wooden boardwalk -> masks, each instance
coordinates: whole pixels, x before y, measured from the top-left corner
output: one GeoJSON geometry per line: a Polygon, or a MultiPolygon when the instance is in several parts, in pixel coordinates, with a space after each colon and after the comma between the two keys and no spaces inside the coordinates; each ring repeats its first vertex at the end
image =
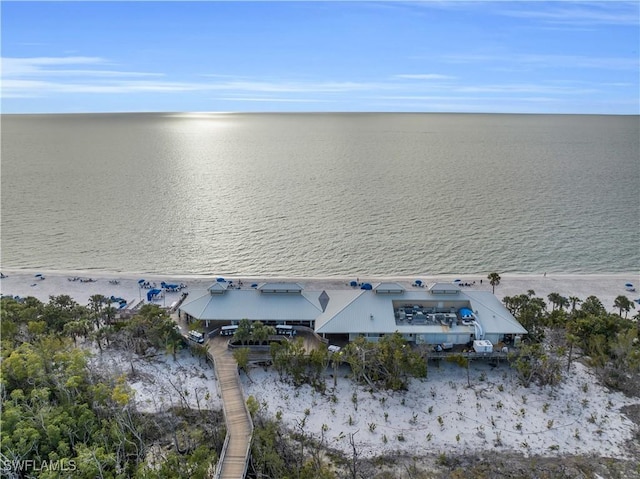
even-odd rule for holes
{"type": "Polygon", "coordinates": [[[209,340],[208,345],[209,353],[213,360],[223,404],[227,435],[215,476],[216,479],[244,479],[246,472],[250,455],[250,449],[253,430],[253,424],[245,404],[243,392],[240,382],[237,364],[227,346],[228,338],[214,337],[209,340]]]}

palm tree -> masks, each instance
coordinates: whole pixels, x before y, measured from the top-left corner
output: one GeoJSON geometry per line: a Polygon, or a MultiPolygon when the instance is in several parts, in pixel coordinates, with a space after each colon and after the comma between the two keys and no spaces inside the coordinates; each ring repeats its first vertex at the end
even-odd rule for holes
{"type": "Polygon", "coordinates": [[[239,321],[238,327],[233,337],[234,341],[237,341],[244,345],[252,338],[252,325],[250,319],[244,318],[239,321]]]}
{"type": "Polygon", "coordinates": [[[568,299],[571,305],[572,309],[571,308],[571,313],[575,312],[576,306],[578,303],[582,302],[578,297],[574,296],[570,296],[568,299]]]}
{"type": "Polygon", "coordinates": [[[627,317],[628,313],[632,308],[635,309],[635,305],[624,295],[619,295],[621,296],[616,297],[614,301],[614,307],[619,308],[619,314],[622,318],[622,311],[625,311],[625,320],[627,317]]]}
{"type": "Polygon", "coordinates": [[[268,326],[264,324],[260,321],[255,321],[252,326],[252,338],[259,344],[263,344],[268,340],[271,335],[275,334],[275,328],[272,326],[268,326]]]}
{"type": "Polygon", "coordinates": [[[568,299],[569,298],[563,297],[565,296],[560,296],[558,304],[561,310],[564,310],[564,308],[568,308],[570,303],[568,299]]]}
{"type": "Polygon", "coordinates": [[[76,345],[78,337],[85,337],[89,334],[90,328],[90,322],[86,319],[80,319],[76,320],[70,321],[64,324],[63,331],[66,334],[71,336],[75,345],[76,345]]]}
{"type": "Polygon", "coordinates": [[[499,284],[501,279],[500,275],[496,272],[491,272],[488,276],[489,281],[493,288],[492,292],[495,293],[495,287],[499,284]]]}
{"type": "Polygon", "coordinates": [[[559,293],[553,292],[548,295],[548,299],[549,301],[552,305],[552,311],[555,311],[557,306],[560,304],[560,299],[561,297],[559,293]]]}
{"type": "Polygon", "coordinates": [[[549,300],[553,306],[552,311],[555,311],[557,307],[561,310],[569,306],[569,301],[566,297],[562,296],[558,293],[553,292],[548,295],[549,300]]]}

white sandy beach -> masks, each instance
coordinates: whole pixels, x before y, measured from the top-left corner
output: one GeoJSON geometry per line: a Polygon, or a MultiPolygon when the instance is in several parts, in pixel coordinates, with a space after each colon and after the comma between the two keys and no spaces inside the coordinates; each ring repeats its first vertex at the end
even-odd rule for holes
{"type": "MultiPolygon", "coordinates": [[[[80,304],[85,306],[93,294],[121,297],[131,304],[146,299],[145,292],[137,283],[141,278],[159,285],[163,281],[170,283],[183,283],[187,285],[186,292],[204,290],[216,280],[216,276],[185,275],[181,276],[140,274],[122,274],[91,271],[71,271],[67,272],[34,270],[2,270],[7,277],[0,280],[0,291],[2,295],[32,296],[46,302],[53,295],[67,294],[80,304]],[[68,281],[75,277],[85,279],[92,278],[95,282],[68,281]],[[43,274],[45,280],[36,279],[35,274],[43,274]],[[117,280],[120,284],[109,284],[110,280],[117,280]]],[[[607,310],[614,312],[613,303],[616,296],[625,295],[632,300],[640,298],[640,292],[627,292],[624,285],[629,282],[640,288],[640,274],[635,273],[598,274],[554,274],[540,275],[518,274],[503,274],[500,284],[495,289],[496,296],[500,298],[525,293],[532,288],[539,297],[546,299],[549,293],[556,292],[566,297],[573,296],[583,299],[593,294],[600,299],[607,310]]],[[[267,281],[297,281],[310,290],[345,288],[355,278],[319,277],[314,278],[225,276],[227,280],[241,281],[247,289],[251,284],[267,281]]],[[[450,282],[456,279],[473,284],[469,289],[492,291],[485,275],[452,275],[446,276],[396,277],[358,277],[360,282],[398,281],[409,289],[416,279],[422,280],[428,286],[436,282],[450,282]]],[[[180,297],[180,293],[166,293],[165,298],[155,302],[166,307],[180,297]]]]}

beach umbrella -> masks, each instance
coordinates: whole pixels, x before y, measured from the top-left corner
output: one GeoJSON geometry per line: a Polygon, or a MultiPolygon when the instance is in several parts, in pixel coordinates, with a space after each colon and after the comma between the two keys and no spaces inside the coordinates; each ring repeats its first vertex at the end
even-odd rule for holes
{"type": "Polygon", "coordinates": [[[144,279],[140,279],[139,281],[138,279],[138,284],[142,284],[146,281],[144,279]]]}
{"type": "Polygon", "coordinates": [[[34,277],[39,278],[43,277],[43,275],[39,273],[37,274],[34,275],[36,276],[34,277]]]}
{"type": "Polygon", "coordinates": [[[460,279],[456,279],[452,282],[456,283],[457,282],[461,282],[461,280],[460,279]]]}
{"type": "Polygon", "coordinates": [[[422,284],[422,281],[420,279],[416,279],[415,282],[415,284],[420,285],[422,284]]]}
{"type": "Polygon", "coordinates": [[[218,282],[225,282],[225,279],[221,277],[219,277],[215,280],[218,282]]]}
{"type": "Polygon", "coordinates": [[[250,286],[253,288],[257,288],[258,286],[258,284],[256,283],[254,283],[250,286]]]}
{"type": "Polygon", "coordinates": [[[363,283],[361,287],[362,290],[372,290],[372,285],[369,283],[363,283]]]}
{"type": "MultiPolygon", "coordinates": [[[[625,286],[628,287],[633,287],[633,284],[631,283],[626,283],[625,286]]],[[[37,274],[36,276],[38,276],[37,274]]]]}
{"type": "Polygon", "coordinates": [[[355,287],[357,286],[357,282],[355,281],[351,281],[350,284],[351,287],[355,287]]]}

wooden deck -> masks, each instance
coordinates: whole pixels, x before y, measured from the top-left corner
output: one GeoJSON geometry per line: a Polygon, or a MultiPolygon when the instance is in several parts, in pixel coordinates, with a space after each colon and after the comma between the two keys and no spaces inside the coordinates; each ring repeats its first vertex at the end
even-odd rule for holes
{"type": "Polygon", "coordinates": [[[450,357],[461,356],[465,358],[472,359],[501,359],[508,360],[510,354],[514,355],[518,353],[514,350],[512,350],[511,353],[507,353],[499,351],[487,352],[427,352],[427,359],[445,359],[450,357]]]}
{"type": "Polygon", "coordinates": [[[208,341],[209,353],[214,362],[215,370],[222,399],[227,433],[226,439],[214,477],[218,479],[244,479],[248,465],[253,429],[253,424],[245,404],[243,392],[240,382],[237,364],[227,346],[228,338],[214,337],[208,341]]]}

